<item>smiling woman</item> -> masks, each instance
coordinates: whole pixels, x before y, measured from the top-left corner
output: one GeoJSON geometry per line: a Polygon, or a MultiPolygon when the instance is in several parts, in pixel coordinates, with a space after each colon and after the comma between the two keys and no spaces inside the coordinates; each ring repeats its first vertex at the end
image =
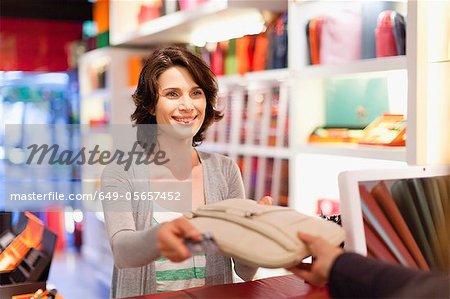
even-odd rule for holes
{"type": "MultiPolygon", "coordinates": [[[[133,97],[136,108],[131,117],[137,127],[137,140],[149,156],[153,155],[152,148],[145,145],[155,144],[166,153],[170,160],[160,169],[133,166],[128,170],[112,165],[106,167],[102,176],[102,191],[110,193],[131,194],[146,192],[160,183],[160,171],[169,176],[172,183],[163,192],[175,191],[177,183],[189,182],[189,210],[193,210],[202,205],[213,203],[230,198],[245,198],[244,188],[240,172],[235,162],[225,156],[198,151],[194,148],[203,141],[205,132],[210,125],[223,117],[222,113],[214,108],[216,103],[218,90],[216,78],[210,69],[202,59],[182,48],[169,47],[156,50],[146,62],[141,72],[136,92],[133,97]]],[[[158,212],[159,203],[136,201],[102,201],[115,264],[112,285],[112,297],[125,297],[157,292],[171,291],[205,285],[232,283],[232,260],[213,252],[192,256],[185,244],[186,238],[197,242],[202,238],[199,232],[181,214],[172,212],[158,212]]],[[[235,271],[243,280],[252,280],[257,269],[235,262],[235,271]]],[[[259,202],[267,204],[267,199],[259,202]]]]}
{"type": "Polygon", "coordinates": [[[197,133],[203,123],[205,117],[206,103],[206,99],[202,89],[193,81],[191,75],[185,68],[176,66],[169,69],[160,76],[160,92],[159,99],[155,108],[156,121],[158,125],[162,125],[166,124],[173,125],[178,125],[191,128],[192,137],[197,133]]]}
{"type": "MultiPolygon", "coordinates": [[[[157,117],[157,106],[165,106],[166,100],[175,100],[171,105],[175,110],[179,108],[179,111],[174,111],[172,116],[179,119],[190,115],[193,105],[193,101],[202,100],[204,107],[203,121],[196,121],[201,125],[193,137],[192,145],[197,147],[204,139],[204,134],[207,128],[214,122],[223,119],[223,114],[219,111],[214,109],[217,101],[217,97],[218,87],[216,79],[213,73],[203,60],[192,53],[182,48],[169,47],[155,51],[145,64],[141,72],[137,89],[133,96],[136,107],[135,111],[132,115],[132,120],[137,124],[167,124],[171,122],[158,122],[157,117]],[[159,100],[161,96],[162,101],[159,100]]],[[[138,135],[148,135],[140,131],[138,125],[138,135]]],[[[159,115],[160,119],[162,121],[163,116],[159,115]]]]}

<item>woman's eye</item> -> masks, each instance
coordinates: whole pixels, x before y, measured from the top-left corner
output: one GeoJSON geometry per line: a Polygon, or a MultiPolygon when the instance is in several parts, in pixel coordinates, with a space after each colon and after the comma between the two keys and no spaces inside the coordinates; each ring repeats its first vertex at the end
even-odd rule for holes
{"type": "Polygon", "coordinates": [[[166,92],[166,97],[177,97],[177,93],[175,92],[168,92],[167,94],[166,92]]]}
{"type": "Polygon", "coordinates": [[[201,96],[203,94],[202,90],[195,90],[193,93],[194,96],[201,96]]]}

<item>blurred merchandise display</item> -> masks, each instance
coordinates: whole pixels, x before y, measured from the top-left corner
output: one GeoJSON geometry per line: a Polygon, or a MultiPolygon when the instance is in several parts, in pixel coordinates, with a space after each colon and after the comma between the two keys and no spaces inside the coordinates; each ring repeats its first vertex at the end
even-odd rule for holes
{"type": "Polygon", "coordinates": [[[244,36],[224,41],[213,43],[209,43],[204,47],[197,47],[192,50],[199,54],[208,62],[209,62],[214,73],[218,76],[238,74],[243,75],[249,72],[269,70],[274,69],[287,68],[287,50],[288,46],[287,25],[287,12],[266,22],[265,30],[258,34],[244,36]]]}
{"type": "MultiPolygon", "coordinates": [[[[55,73],[4,72],[0,76],[0,150],[5,153],[4,157],[0,157],[0,178],[7,185],[19,184],[24,175],[35,173],[24,162],[23,158],[26,154],[25,144],[35,143],[39,144],[47,142],[68,148],[74,148],[79,146],[79,131],[70,129],[70,125],[79,123],[80,107],[78,92],[78,81],[76,72],[55,73]],[[48,125],[48,135],[42,134],[33,134],[29,128],[38,127],[43,128],[48,125]],[[64,127],[61,125],[68,125],[68,129],[58,132],[50,130],[51,126],[64,127]],[[14,128],[18,128],[18,134],[10,133],[14,128]]],[[[39,174],[35,174],[43,180],[38,184],[32,184],[34,189],[28,191],[38,193],[44,190],[46,186],[60,191],[65,181],[70,180],[67,191],[71,193],[80,193],[80,185],[78,181],[80,177],[80,166],[73,165],[64,170],[55,166],[43,167],[38,170],[39,174]],[[55,176],[59,179],[50,179],[55,176]]],[[[61,251],[73,245],[71,241],[71,233],[65,230],[64,211],[57,212],[53,209],[45,210],[38,214],[41,220],[59,237],[54,249],[61,251]]],[[[6,199],[0,201],[0,210],[5,209],[6,199]]],[[[8,190],[0,188],[0,193],[6,192],[8,190]]],[[[24,184],[21,190],[27,192],[24,184]]]]}
{"type": "Polygon", "coordinates": [[[376,56],[381,57],[401,55],[406,55],[406,23],[404,17],[396,11],[387,10],[380,13],[378,17],[377,26],[375,30],[376,40],[376,56]]]}
{"type": "Polygon", "coordinates": [[[363,128],[333,127],[318,127],[312,132],[308,139],[309,143],[355,143],[359,141],[363,134],[363,128]]]}
{"type": "Polygon", "coordinates": [[[405,146],[406,142],[406,128],[407,122],[403,115],[384,114],[375,120],[365,128],[362,136],[358,143],[363,144],[377,145],[392,146],[405,146]]]}
{"type": "Polygon", "coordinates": [[[0,236],[0,298],[8,298],[13,296],[37,291],[39,289],[45,289],[45,283],[48,277],[51,263],[57,239],[55,234],[44,226],[43,222],[31,213],[26,212],[21,214],[17,225],[10,231],[3,232],[0,236]]]}
{"type": "Polygon", "coordinates": [[[56,72],[67,71],[69,68],[67,49],[71,43],[81,39],[82,35],[82,23],[78,22],[60,21],[56,27],[54,22],[50,20],[18,19],[14,18],[0,18],[1,37],[0,58],[0,70],[7,71],[25,71],[48,72],[56,72]]]}
{"type": "Polygon", "coordinates": [[[138,18],[138,23],[141,24],[157,18],[161,16],[161,10],[163,5],[162,0],[148,0],[143,2],[145,4],[141,4],[137,18],[138,18]]]}
{"type": "Polygon", "coordinates": [[[326,199],[322,198],[317,200],[317,209],[316,214],[325,217],[329,217],[334,215],[338,215],[341,213],[340,210],[340,204],[338,199],[326,199]]]}
{"type": "Polygon", "coordinates": [[[306,24],[305,29],[307,46],[308,60],[310,65],[325,64],[336,64],[370,58],[402,55],[406,55],[406,29],[405,18],[399,13],[394,10],[382,10],[388,8],[396,8],[394,3],[372,2],[349,5],[340,7],[329,13],[323,14],[319,14],[310,18],[306,24]]]}
{"type": "Polygon", "coordinates": [[[93,4],[93,21],[94,21],[96,25],[97,31],[99,33],[105,32],[109,30],[109,4],[110,0],[96,0],[93,4]]]}
{"type": "MultiPolygon", "coordinates": [[[[50,29],[40,23],[30,23],[26,26],[2,19],[0,63],[3,70],[62,70],[79,66],[80,94],[64,91],[78,89],[78,82],[72,82],[61,89],[57,84],[44,86],[30,77],[13,83],[0,80],[0,179],[9,169],[5,164],[14,165],[4,148],[4,123],[80,123],[101,130],[113,124],[129,124],[134,105],[132,100],[143,64],[153,48],[165,45],[182,45],[202,56],[217,76],[220,92],[216,108],[224,113],[224,118],[209,129],[205,140],[199,149],[223,154],[237,162],[242,174],[247,198],[260,198],[265,195],[272,196],[276,204],[292,207],[307,214],[320,214],[332,219],[339,214],[337,177],[339,173],[355,168],[398,167],[410,164],[448,161],[448,141],[438,138],[448,125],[448,88],[449,38],[447,33],[443,46],[436,45],[441,35],[437,29],[448,28],[432,2],[418,1],[341,1],[153,0],[131,1],[97,0],[93,5],[94,21],[84,25],[85,34],[75,38],[65,24],[50,29]],[[44,34],[31,36],[23,27],[32,27],[44,34]],[[406,19],[408,23],[408,56],[406,56],[406,19]],[[426,31],[417,24],[428,22],[426,31]],[[257,19],[246,13],[258,11],[257,19]],[[268,12],[265,6],[280,6],[268,12]],[[426,67],[428,73],[424,77],[420,71],[426,67]],[[60,44],[67,51],[61,56],[60,44]],[[432,117],[421,117],[425,110],[432,117]],[[406,147],[406,128],[410,134],[406,147]],[[22,37],[11,31],[25,32],[22,37]]],[[[66,249],[74,246],[94,269],[95,282],[109,287],[113,262],[101,213],[85,213],[79,221],[79,206],[52,214],[45,210],[40,216],[59,238],[54,250],[66,249]]],[[[98,190],[100,182],[97,178],[83,185],[74,182],[74,192],[98,190]]],[[[0,246],[10,243],[14,235],[1,233],[11,221],[4,216],[0,233],[0,246]]],[[[77,135],[60,139],[55,135],[54,143],[79,142],[77,135]]],[[[111,145],[111,140],[100,135],[94,141],[107,148],[111,145]]],[[[13,142],[21,157],[21,140],[31,137],[23,135],[13,142]]],[[[72,169],[79,182],[84,179],[79,169],[72,169]]],[[[0,73],[0,79],[21,74],[0,73]]]]}

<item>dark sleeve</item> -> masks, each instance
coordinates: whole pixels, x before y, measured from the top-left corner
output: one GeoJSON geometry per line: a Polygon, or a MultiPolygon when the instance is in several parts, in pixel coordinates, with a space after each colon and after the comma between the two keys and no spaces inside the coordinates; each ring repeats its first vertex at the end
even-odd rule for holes
{"type": "Polygon", "coordinates": [[[331,298],[438,298],[450,298],[450,278],[427,272],[423,272],[385,263],[353,253],[345,253],[338,257],[334,264],[330,274],[329,287],[331,298]]]}

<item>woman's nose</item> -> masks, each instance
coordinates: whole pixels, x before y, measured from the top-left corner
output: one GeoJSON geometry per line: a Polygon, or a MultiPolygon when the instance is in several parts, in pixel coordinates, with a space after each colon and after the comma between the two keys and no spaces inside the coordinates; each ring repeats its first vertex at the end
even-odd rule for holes
{"type": "Polygon", "coordinates": [[[183,97],[180,102],[179,109],[181,111],[193,111],[194,109],[194,105],[193,107],[192,101],[189,96],[185,96],[187,97],[183,97]]]}

